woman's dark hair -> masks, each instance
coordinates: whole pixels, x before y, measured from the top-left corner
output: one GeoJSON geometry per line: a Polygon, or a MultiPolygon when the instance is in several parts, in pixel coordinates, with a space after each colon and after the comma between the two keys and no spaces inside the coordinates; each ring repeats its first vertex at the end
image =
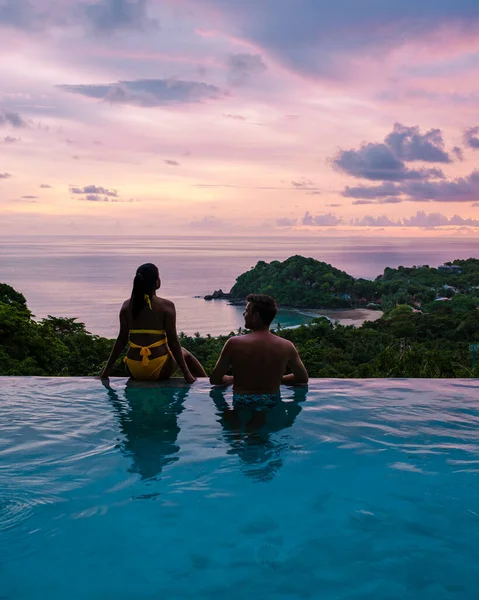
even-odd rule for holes
{"type": "Polygon", "coordinates": [[[261,319],[264,324],[269,326],[274,319],[277,313],[277,304],[274,298],[270,296],[262,294],[251,294],[247,296],[246,300],[252,304],[253,308],[253,312],[257,312],[261,319]]]}
{"type": "Polygon", "coordinates": [[[132,311],[132,317],[136,319],[147,302],[144,295],[151,296],[156,289],[159,276],[158,268],[153,263],[147,263],[140,266],[137,270],[133,283],[133,287],[130,302],[130,307],[132,311]]]}

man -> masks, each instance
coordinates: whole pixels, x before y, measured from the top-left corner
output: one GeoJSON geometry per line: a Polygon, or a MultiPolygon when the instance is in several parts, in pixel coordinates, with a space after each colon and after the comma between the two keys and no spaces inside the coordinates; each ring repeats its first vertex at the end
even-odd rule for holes
{"type": "Polygon", "coordinates": [[[275,299],[267,295],[251,294],[247,297],[246,309],[244,313],[245,327],[253,332],[246,335],[230,338],[225,345],[210,378],[211,385],[224,385],[233,384],[234,404],[275,406],[277,399],[281,383],[288,385],[303,384],[308,383],[308,374],[294,345],[290,342],[270,332],[269,327],[277,313],[277,307],[275,299]],[[225,374],[232,368],[233,376],[225,374]],[[285,375],[287,369],[292,372],[285,375]]]}

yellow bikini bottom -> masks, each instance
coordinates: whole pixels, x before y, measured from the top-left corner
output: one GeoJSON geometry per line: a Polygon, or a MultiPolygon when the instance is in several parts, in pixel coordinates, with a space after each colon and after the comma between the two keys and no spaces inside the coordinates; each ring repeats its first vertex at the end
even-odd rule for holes
{"type": "Polygon", "coordinates": [[[150,348],[158,347],[168,342],[166,338],[148,346],[140,346],[130,341],[130,347],[140,349],[141,361],[134,360],[128,357],[125,357],[124,361],[127,366],[130,373],[131,377],[137,380],[156,380],[158,379],[165,364],[170,356],[173,358],[170,350],[167,354],[166,354],[150,360],[149,357],[152,354],[150,348]]]}

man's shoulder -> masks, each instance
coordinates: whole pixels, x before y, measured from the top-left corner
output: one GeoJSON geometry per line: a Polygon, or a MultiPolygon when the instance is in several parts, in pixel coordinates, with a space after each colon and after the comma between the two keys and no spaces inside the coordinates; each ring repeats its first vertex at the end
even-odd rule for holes
{"type": "Polygon", "coordinates": [[[281,344],[282,347],[285,351],[292,352],[296,350],[294,343],[286,339],[276,336],[277,339],[279,344],[281,344]]]}
{"type": "Polygon", "coordinates": [[[294,345],[292,342],[280,336],[275,333],[271,332],[271,336],[275,341],[276,343],[284,345],[289,347],[294,345]]]}
{"type": "Polygon", "coordinates": [[[290,356],[290,357],[294,355],[297,351],[294,343],[286,339],[276,335],[272,335],[270,342],[276,349],[284,355],[290,356]]]}
{"type": "Polygon", "coordinates": [[[254,340],[249,336],[252,334],[237,335],[228,338],[225,344],[229,349],[244,348],[244,347],[254,343],[254,340]]]}
{"type": "Polygon", "coordinates": [[[256,336],[253,331],[253,333],[247,334],[233,338],[229,338],[232,340],[235,339],[237,344],[252,345],[266,345],[271,346],[280,347],[284,349],[290,349],[294,348],[294,344],[291,342],[272,333],[266,336],[262,335],[261,337],[256,336]]]}

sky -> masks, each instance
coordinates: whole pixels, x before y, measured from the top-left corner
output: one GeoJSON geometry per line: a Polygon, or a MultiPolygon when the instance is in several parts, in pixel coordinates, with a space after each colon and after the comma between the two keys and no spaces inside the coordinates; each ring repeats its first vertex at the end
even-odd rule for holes
{"type": "Polygon", "coordinates": [[[324,235],[473,236],[479,229],[479,0],[151,0],[0,0],[0,234],[197,235],[324,235]]]}

